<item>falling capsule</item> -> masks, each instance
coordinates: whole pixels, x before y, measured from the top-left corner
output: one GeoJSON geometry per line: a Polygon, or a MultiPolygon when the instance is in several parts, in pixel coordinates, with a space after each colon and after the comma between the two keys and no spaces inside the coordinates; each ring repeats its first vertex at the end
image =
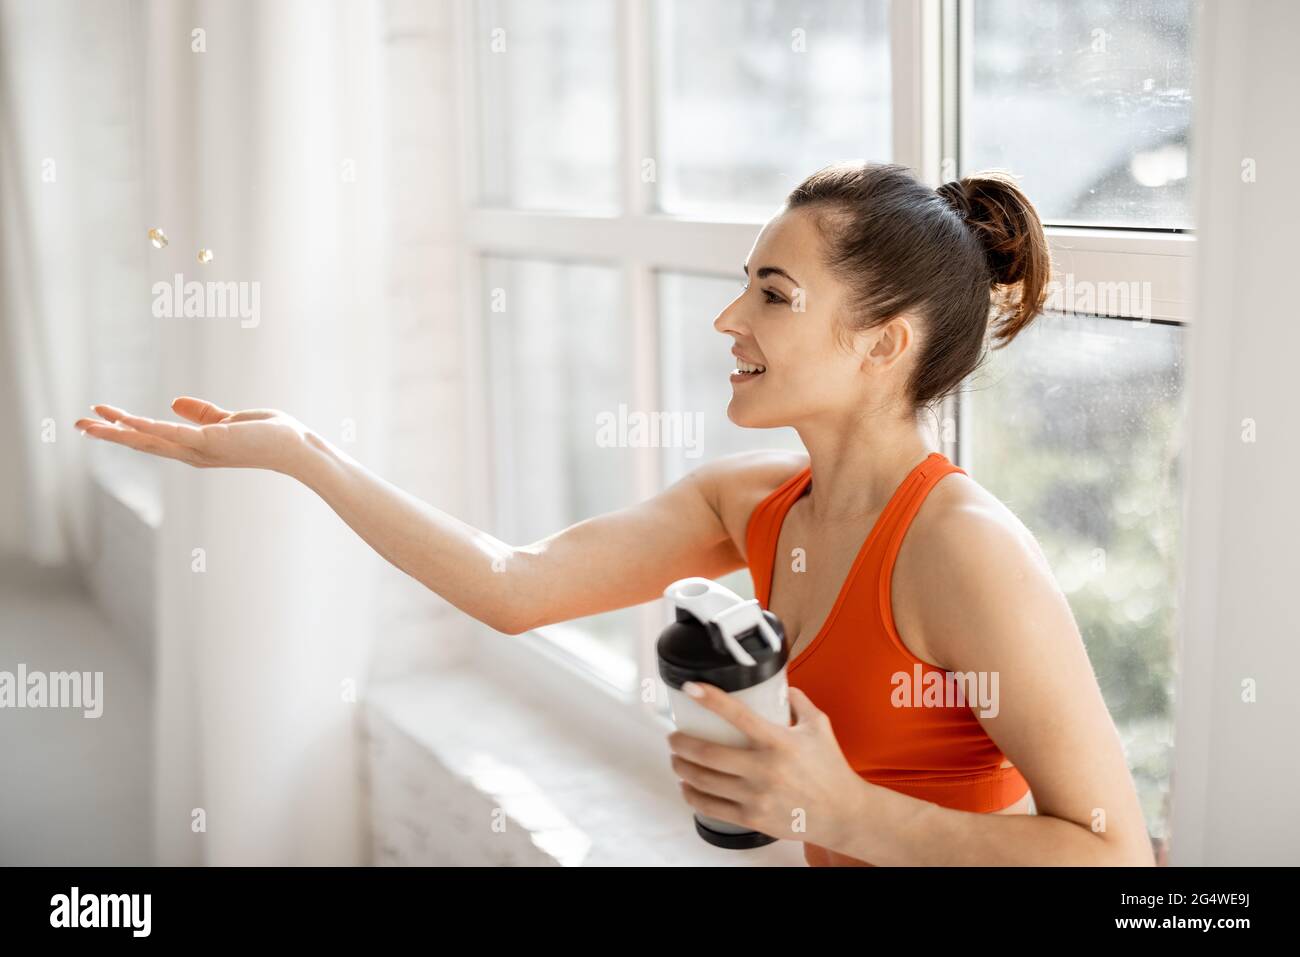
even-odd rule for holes
{"type": "Polygon", "coordinates": [[[158,227],[153,227],[148,232],[148,237],[155,248],[162,249],[168,245],[168,238],[162,229],[158,227]]]}
{"type": "Polygon", "coordinates": [[[213,259],[213,254],[211,250],[206,248],[200,248],[197,254],[197,261],[201,264],[209,264],[213,259]]]}

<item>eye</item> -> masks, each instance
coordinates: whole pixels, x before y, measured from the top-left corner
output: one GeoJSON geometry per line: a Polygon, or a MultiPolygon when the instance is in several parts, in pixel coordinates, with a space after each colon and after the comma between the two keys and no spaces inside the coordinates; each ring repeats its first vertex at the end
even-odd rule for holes
{"type": "Polygon", "coordinates": [[[772,304],[784,303],[785,299],[770,290],[764,290],[765,301],[772,304]]]}

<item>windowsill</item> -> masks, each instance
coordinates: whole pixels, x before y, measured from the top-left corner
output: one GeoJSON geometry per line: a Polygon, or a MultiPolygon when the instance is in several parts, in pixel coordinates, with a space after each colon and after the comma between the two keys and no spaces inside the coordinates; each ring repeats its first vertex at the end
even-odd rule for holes
{"type": "Polygon", "coordinates": [[[579,670],[588,669],[593,683],[599,681],[617,695],[628,695],[636,684],[636,664],[625,655],[619,654],[581,629],[567,624],[557,624],[544,627],[515,637],[515,641],[530,646],[547,659],[559,659],[555,663],[561,666],[567,664],[579,670]]]}
{"type": "Polygon", "coordinates": [[[518,688],[469,663],[435,674],[416,675],[373,688],[366,705],[435,758],[440,767],[510,814],[511,802],[527,811],[512,826],[530,831],[538,848],[547,847],[546,837],[560,835],[567,853],[555,854],[555,863],[593,866],[804,866],[801,844],[786,840],[754,850],[734,851],[709,846],[694,831],[691,808],[681,798],[662,737],[650,726],[641,733],[627,733],[610,722],[590,723],[570,708],[559,709],[539,684],[518,688]]]}

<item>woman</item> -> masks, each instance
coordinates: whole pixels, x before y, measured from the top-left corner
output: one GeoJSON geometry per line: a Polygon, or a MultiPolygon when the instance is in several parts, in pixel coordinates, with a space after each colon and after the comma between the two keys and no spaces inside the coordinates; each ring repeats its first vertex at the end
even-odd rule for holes
{"type": "Polygon", "coordinates": [[[749,283],[713,324],[734,341],[730,420],[744,427],[794,426],[808,453],[760,452],[731,456],[705,465],[645,503],[586,520],[528,546],[510,546],[386,484],[305,426],[277,410],[231,412],[194,398],[176,399],[172,409],[193,425],[158,422],[103,405],[76,425],[89,435],[201,467],[251,467],[278,470],[308,485],[385,558],[472,616],[508,634],[656,599],[670,582],[689,576],[718,577],[748,564],[760,602],[783,620],[790,645],[791,727],[767,722],[714,687],[696,687],[702,702],[748,734],[752,748],[729,748],[674,732],[669,741],[684,800],[701,813],[803,843],[809,864],[1153,864],[1152,853],[1131,778],[1069,607],[1035,541],[1014,514],[931,446],[922,416],[978,366],[987,346],[1007,344],[1040,312],[1049,274],[1048,248],[1036,212],[1012,179],[1001,174],[976,175],[931,191],[898,166],[830,166],[805,180],[761,231],[744,266],[749,283]]]}

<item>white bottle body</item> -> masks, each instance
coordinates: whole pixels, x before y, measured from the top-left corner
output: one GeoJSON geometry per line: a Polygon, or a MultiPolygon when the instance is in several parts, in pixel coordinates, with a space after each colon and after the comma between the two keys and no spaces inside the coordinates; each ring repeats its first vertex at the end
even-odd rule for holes
{"type": "MultiPolygon", "coordinates": [[[[680,690],[669,687],[668,694],[674,722],[678,730],[689,735],[733,747],[750,747],[750,739],[733,725],[680,690]]],[[[790,726],[790,716],[786,672],[784,667],[763,682],[729,693],[752,711],[781,726],[790,726]]],[[[752,829],[698,814],[697,818],[707,827],[720,833],[731,834],[749,833],[752,829]]]]}

